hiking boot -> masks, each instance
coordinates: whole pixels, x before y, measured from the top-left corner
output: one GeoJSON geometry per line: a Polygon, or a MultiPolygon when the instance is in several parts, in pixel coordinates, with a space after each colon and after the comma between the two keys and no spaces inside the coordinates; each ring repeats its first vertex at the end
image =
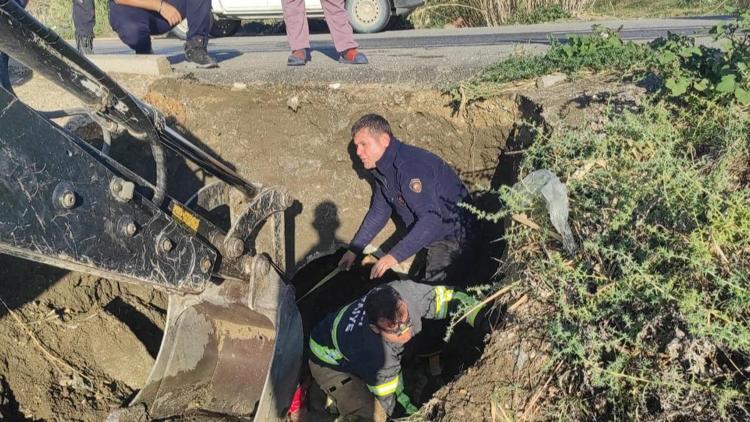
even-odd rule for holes
{"type": "Polygon", "coordinates": [[[80,35],[76,34],[76,48],[80,54],[85,55],[93,54],[93,43],[94,35],[80,35]]]}
{"type": "Polygon", "coordinates": [[[289,57],[287,61],[287,66],[304,66],[306,63],[306,49],[302,49],[298,50],[293,50],[289,57]]]}
{"type": "Polygon", "coordinates": [[[207,38],[201,37],[196,37],[186,41],[185,46],[185,56],[187,61],[199,68],[213,68],[218,67],[216,60],[209,56],[206,48],[207,42],[207,38]]]}
{"type": "Polygon", "coordinates": [[[366,56],[362,53],[358,52],[356,48],[352,48],[345,51],[340,55],[339,60],[340,63],[349,64],[368,64],[368,60],[366,56]]]}

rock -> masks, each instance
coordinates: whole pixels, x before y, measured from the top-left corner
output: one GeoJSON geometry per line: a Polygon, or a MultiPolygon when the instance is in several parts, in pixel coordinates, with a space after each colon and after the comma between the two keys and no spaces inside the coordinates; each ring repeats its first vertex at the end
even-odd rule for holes
{"type": "Polygon", "coordinates": [[[300,101],[298,96],[294,96],[290,98],[289,98],[287,102],[287,106],[292,110],[295,112],[297,111],[300,105],[300,101]]]}
{"type": "Polygon", "coordinates": [[[537,88],[548,88],[558,84],[567,80],[567,75],[563,73],[555,73],[543,76],[537,79],[536,84],[537,88]]]}
{"type": "Polygon", "coordinates": [[[335,90],[339,89],[341,87],[341,83],[333,83],[329,85],[329,88],[335,90]]]}
{"type": "Polygon", "coordinates": [[[231,90],[234,91],[239,91],[247,89],[247,84],[238,82],[235,82],[232,86],[231,90]]]}
{"type": "Polygon", "coordinates": [[[92,353],[94,361],[99,369],[112,378],[125,384],[132,389],[142,388],[147,379],[154,362],[146,347],[131,329],[130,327],[108,312],[102,312],[95,321],[96,327],[102,327],[106,330],[101,335],[91,336],[89,340],[89,348],[92,353]]]}

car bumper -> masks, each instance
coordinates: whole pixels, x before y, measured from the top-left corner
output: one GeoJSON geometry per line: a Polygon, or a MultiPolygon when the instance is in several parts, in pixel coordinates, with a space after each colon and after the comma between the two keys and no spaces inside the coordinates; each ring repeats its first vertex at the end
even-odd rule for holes
{"type": "Polygon", "coordinates": [[[423,0],[394,0],[394,6],[397,15],[403,15],[409,13],[419,6],[423,5],[426,2],[423,0]]]}

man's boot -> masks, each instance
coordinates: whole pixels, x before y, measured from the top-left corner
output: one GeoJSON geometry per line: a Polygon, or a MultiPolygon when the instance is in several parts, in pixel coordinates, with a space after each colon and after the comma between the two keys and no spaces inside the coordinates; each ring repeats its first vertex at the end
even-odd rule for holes
{"type": "Polygon", "coordinates": [[[93,54],[93,41],[94,37],[93,34],[87,35],[82,35],[76,34],[76,45],[77,49],[80,54],[85,55],[93,54]]]}
{"type": "Polygon", "coordinates": [[[199,68],[214,68],[219,66],[216,61],[208,55],[206,47],[208,39],[204,37],[194,37],[194,38],[187,40],[185,44],[185,56],[187,61],[199,68]]]}

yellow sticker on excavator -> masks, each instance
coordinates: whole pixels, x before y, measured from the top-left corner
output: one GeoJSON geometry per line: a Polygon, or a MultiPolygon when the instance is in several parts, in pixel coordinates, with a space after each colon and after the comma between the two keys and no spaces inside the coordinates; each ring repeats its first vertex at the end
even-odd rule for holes
{"type": "Polygon", "coordinates": [[[181,222],[194,232],[197,232],[200,222],[200,221],[197,217],[181,206],[173,202],[172,210],[172,214],[175,218],[181,222]]]}

